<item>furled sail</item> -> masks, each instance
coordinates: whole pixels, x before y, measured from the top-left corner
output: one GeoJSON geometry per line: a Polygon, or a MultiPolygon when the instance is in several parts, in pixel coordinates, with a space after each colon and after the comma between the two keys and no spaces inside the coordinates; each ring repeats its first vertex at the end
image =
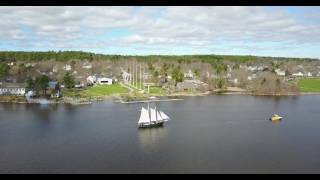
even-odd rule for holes
{"type": "Polygon", "coordinates": [[[148,110],[143,107],[142,108],[140,118],[138,124],[149,123],[150,123],[149,115],[148,110]]]}
{"type": "Polygon", "coordinates": [[[160,111],[160,115],[162,118],[163,119],[166,121],[170,120],[170,118],[162,111],[160,111]]]}

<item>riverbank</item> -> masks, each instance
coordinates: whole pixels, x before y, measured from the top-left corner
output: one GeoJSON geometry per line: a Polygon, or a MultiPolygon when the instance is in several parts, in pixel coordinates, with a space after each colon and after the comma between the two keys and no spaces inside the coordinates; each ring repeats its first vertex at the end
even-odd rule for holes
{"type": "Polygon", "coordinates": [[[0,96],[0,103],[28,103],[25,97],[21,96],[0,96]]]}
{"type": "Polygon", "coordinates": [[[320,95],[320,92],[302,92],[298,93],[276,94],[263,94],[255,93],[248,91],[230,91],[226,89],[216,89],[218,90],[203,92],[195,92],[191,93],[187,92],[180,92],[168,94],[160,95],[150,95],[134,93],[135,94],[113,94],[105,96],[93,97],[85,97],[67,96],[60,99],[49,99],[45,102],[41,102],[40,99],[33,99],[28,101],[25,97],[21,96],[0,96],[0,103],[6,103],[29,104],[70,104],[72,105],[91,104],[94,102],[101,101],[105,101],[116,100],[120,102],[125,102],[123,103],[138,101],[145,101],[151,96],[163,98],[189,97],[203,96],[216,95],[239,95],[262,96],[288,96],[311,95],[320,95]]]}

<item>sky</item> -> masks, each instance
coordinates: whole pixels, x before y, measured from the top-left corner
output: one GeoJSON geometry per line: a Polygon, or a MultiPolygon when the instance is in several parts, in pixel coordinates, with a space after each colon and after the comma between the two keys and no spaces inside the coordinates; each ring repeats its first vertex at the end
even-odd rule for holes
{"type": "Polygon", "coordinates": [[[154,6],[126,6],[110,7],[80,6],[76,7],[68,6],[48,7],[44,6],[30,7],[0,6],[0,51],[20,51],[77,50],[107,54],[136,55],[174,55],[207,54],[253,55],[264,56],[293,57],[320,58],[320,7],[304,7],[238,6],[210,6],[203,7],[181,6],[177,7],[173,6],[166,7],[154,6]]]}

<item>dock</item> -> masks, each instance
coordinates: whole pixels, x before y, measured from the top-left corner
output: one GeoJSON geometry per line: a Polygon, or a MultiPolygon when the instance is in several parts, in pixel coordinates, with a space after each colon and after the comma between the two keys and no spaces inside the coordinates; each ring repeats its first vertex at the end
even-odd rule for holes
{"type": "Polygon", "coordinates": [[[134,101],[127,101],[129,102],[124,101],[121,99],[120,98],[119,102],[125,104],[132,104],[141,103],[156,102],[161,102],[176,101],[180,101],[185,99],[164,99],[160,100],[162,99],[156,100],[148,100],[134,101]]]}

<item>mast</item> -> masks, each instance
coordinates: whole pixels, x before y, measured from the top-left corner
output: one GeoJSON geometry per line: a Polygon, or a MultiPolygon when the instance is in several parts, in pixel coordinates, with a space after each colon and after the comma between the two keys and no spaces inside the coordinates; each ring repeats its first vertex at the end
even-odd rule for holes
{"type": "Polygon", "coordinates": [[[144,75],[145,77],[144,70],[144,65],[142,68],[142,73],[143,77],[142,75],[143,81],[143,91],[145,91],[144,80],[144,75]]]}
{"type": "Polygon", "coordinates": [[[155,111],[156,119],[156,123],[158,121],[157,112],[157,108],[155,104],[155,111]]]}
{"type": "Polygon", "coordinates": [[[148,101],[148,109],[149,121],[150,125],[151,123],[151,116],[149,103],[148,101]]]}
{"type": "Polygon", "coordinates": [[[141,74],[142,72],[141,67],[141,63],[139,64],[140,66],[140,86],[139,86],[142,91],[142,78],[141,74]]]}
{"type": "Polygon", "coordinates": [[[136,75],[136,87],[138,90],[138,74],[137,61],[135,65],[135,69],[136,73],[135,71],[136,75]]]}
{"type": "Polygon", "coordinates": [[[133,61],[132,63],[131,61],[130,66],[131,71],[129,72],[131,72],[130,77],[130,85],[133,85],[133,61]]]}

